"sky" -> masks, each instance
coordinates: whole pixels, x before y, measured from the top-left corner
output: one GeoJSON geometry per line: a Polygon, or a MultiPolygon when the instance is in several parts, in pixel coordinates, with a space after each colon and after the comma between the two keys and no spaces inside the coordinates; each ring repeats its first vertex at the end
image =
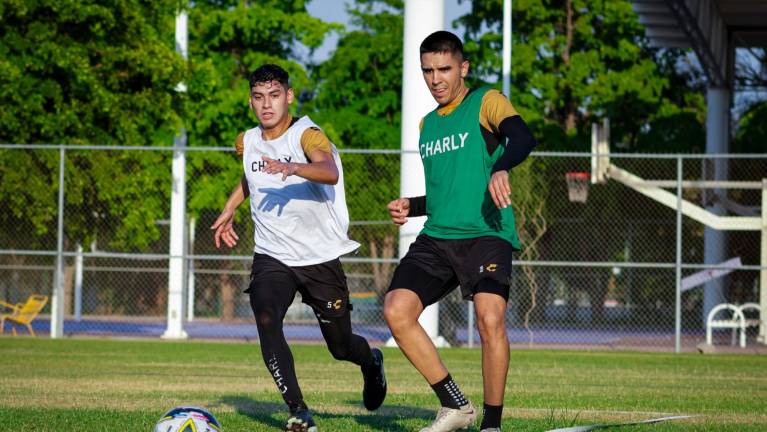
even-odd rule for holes
{"type": "MultiPolygon", "coordinates": [[[[348,26],[349,24],[349,18],[346,12],[346,8],[350,0],[311,0],[307,5],[307,9],[310,14],[327,22],[336,22],[348,26]]],[[[444,0],[445,16],[445,29],[453,31],[462,36],[463,32],[463,28],[456,28],[452,26],[452,22],[457,18],[469,12],[471,8],[471,2],[466,0],[459,3],[459,0],[444,0]]],[[[338,40],[338,34],[332,34],[325,39],[324,44],[316,50],[313,56],[308,59],[314,62],[320,62],[326,59],[331,55],[337,44],[338,40]]],[[[308,50],[305,55],[308,57],[308,50]]]]}

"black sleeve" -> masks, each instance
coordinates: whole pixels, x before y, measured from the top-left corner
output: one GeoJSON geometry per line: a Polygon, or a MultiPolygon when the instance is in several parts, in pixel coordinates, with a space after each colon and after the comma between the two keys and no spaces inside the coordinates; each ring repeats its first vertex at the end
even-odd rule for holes
{"type": "Polygon", "coordinates": [[[426,214],[426,196],[419,196],[417,197],[409,197],[410,206],[409,210],[408,217],[412,217],[425,216],[426,214]]]}
{"type": "Polygon", "coordinates": [[[529,129],[520,116],[516,115],[504,119],[499,126],[499,130],[502,136],[508,138],[508,143],[502,155],[492,168],[492,172],[503,170],[507,171],[524,161],[537,144],[529,129]]]}

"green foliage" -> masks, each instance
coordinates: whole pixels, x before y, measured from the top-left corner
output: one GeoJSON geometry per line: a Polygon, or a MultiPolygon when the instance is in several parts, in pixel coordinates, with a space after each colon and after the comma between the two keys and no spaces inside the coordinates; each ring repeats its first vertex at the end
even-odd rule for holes
{"type": "MultiPolygon", "coordinates": [[[[610,117],[613,144],[625,150],[688,151],[700,149],[703,137],[700,132],[705,110],[702,97],[688,97],[696,77],[689,72],[678,72],[677,64],[684,59],[684,53],[677,51],[658,51],[649,48],[641,26],[629,0],[518,0],[513,2],[512,100],[531,126],[547,150],[589,150],[591,123],[610,117]],[[568,7],[572,16],[568,20],[568,7]]],[[[473,64],[476,79],[489,79],[499,74],[501,63],[501,48],[502,0],[472,2],[472,12],[458,20],[466,26],[466,51],[473,64]]]]}
{"type": "MultiPolygon", "coordinates": [[[[356,29],[343,34],[333,55],[316,69],[317,89],[313,99],[306,107],[316,112],[312,116],[340,148],[369,149],[398,149],[400,145],[401,122],[402,40],[403,27],[402,2],[357,1],[357,7],[351,7],[348,12],[356,29]]],[[[351,220],[388,220],[385,204],[399,195],[399,158],[388,155],[348,155],[343,158],[351,220]]]]}
{"type": "Polygon", "coordinates": [[[4,142],[35,143],[88,143],[137,145],[151,143],[157,129],[178,124],[178,96],[172,90],[183,77],[183,65],[173,48],[173,16],[177,2],[169,0],[152,2],[116,1],[108,6],[95,2],[41,0],[21,2],[6,2],[0,11],[2,23],[0,30],[0,110],[3,120],[0,124],[0,139],[4,142]]]}
{"type": "MultiPolygon", "coordinates": [[[[238,132],[255,126],[247,104],[247,73],[266,61],[280,64],[291,73],[293,85],[299,89],[309,87],[309,79],[302,65],[291,59],[298,43],[315,49],[328,31],[337,27],[307,15],[304,1],[232,2],[210,1],[194,2],[189,12],[190,56],[188,64],[174,50],[174,18],[183,2],[168,0],[150,2],[123,0],[104,5],[97,2],[54,1],[4,2],[0,7],[0,142],[169,146],[182,123],[187,128],[189,146],[230,146],[238,132]],[[185,80],[189,93],[176,92],[176,84],[185,80]]],[[[66,159],[65,219],[67,240],[87,244],[98,237],[99,243],[124,250],[146,249],[161,236],[156,221],[168,218],[170,189],[170,152],[90,152],[70,152],[66,159]]],[[[57,216],[58,151],[0,150],[0,201],[7,204],[0,211],[2,225],[41,235],[51,232],[57,216]]],[[[190,214],[220,209],[241,174],[241,164],[233,154],[190,154],[187,173],[190,214]]],[[[49,246],[31,243],[19,235],[18,242],[23,248],[49,246]]]]}
{"type": "Polygon", "coordinates": [[[733,143],[733,150],[736,152],[751,153],[763,153],[767,152],[767,102],[762,102],[751,107],[742,117],[733,143]]]}
{"type": "MultiPolygon", "coordinates": [[[[110,144],[130,146],[154,144],[157,137],[168,136],[180,123],[182,99],[173,89],[186,76],[183,61],[173,50],[173,18],[179,2],[168,0],[151,2],[129,1],[97,2],[42,1],[4,1],[0,13],[0,142],[19,143],[110,144]]],[[[158,185],[167,183],[167,173],[156,169],[163,156],[134,152],[115,154],[93,152],[71,155],[66,159],[67,238],[86,243],[100,232],[118,246],[145,247],[156,235],[155,221],[165,213],[168,187],[157,190],[158,185]]],[[[0,220],[4,226],[14,226],[22,232],[47,233],[56,225],[59,152],[6,150],[0,153],[0,220]]],[[[24,248],[40,246],[33,237],[18,244],[24,248]]]]}

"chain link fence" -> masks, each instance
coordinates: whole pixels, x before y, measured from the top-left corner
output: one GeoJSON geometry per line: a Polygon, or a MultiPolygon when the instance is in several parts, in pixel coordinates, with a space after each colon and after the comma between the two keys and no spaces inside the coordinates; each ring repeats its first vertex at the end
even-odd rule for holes
{"type": "MultiPolygon", "coordinates": [[[[643,188],[613,179],[588,186],[586,203],[569,201],[566,173],[590,172],[591,155],[578,153],[537,153],[512,172],[513,201],[524,249],[515,259],[507,320],[512,345],[538,347],[691,350],[705,340],[707,310],[720,303],[758,302],[765,255],[763,178],[767,176],[767,155],[610,155],[613,166],[654,183],[643,188]],[[737,217],[734,230],[715,230],[648,196],[647,188],[663,189],[680,201],[723,216],[737,217]],[[740,263],[727,274],[694,286],[690,275],[721,270],[719,263],[735,258],[740,263]],[[733,184],[704,183],[725,178],[733,184]]],[[[62,256],[63,334],[160,337],[167,327],[172,149],[86,146],[1,145],[0,150],[0,300],[12,304],[23,303],[32,293],[52,296],[58,256],[62,256]],[[58,186],[63,173],[64,189],[58,186]]],[[[215,248],[210,227],[241,174],[241,163],[230,148],[186,148],[186,237],[183,326],[190,338],[259,338],[244,289],[248,286],[253,234],[248,205],[243,203],[235,220],[240,242],[233,250],[215,248]]],[[[354,330],[377,344],[391,337],[382,315],[382,300],[397,262],[398,230],[388,219],[385,204],[399,195],[400,151],[342,151],[347,199],[351,219],[350,236],[362,244],[357,254],[342,258],[352,297],[354,330]]],[[[457,291],[440,302],[439,331],[453,346],[476,346],[479,342],[471,305],[461,300],[457,291]]],[[[285,334],[291,340],[321,340],[321,335],[312,312],[297,298],[286,317],[285,334]]],[[[51,302],[32,324],[39,335],[51,331],[51,302]]],[[[730,331],[715,331],[715,343],[731,344],[730,331]]],[[[748,328],[748,344],[754,344],[759,326],[748,328]]]]}

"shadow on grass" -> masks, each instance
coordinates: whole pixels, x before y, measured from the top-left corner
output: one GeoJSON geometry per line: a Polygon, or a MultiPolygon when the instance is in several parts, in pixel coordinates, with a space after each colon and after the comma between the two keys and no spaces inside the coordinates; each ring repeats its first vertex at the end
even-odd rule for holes
{"type": "MultiPolygon", "coordinates": [[[[407,420],[417,418],[432,420],[436,414],[436,410],[429,410],[411,406],[393,405],[384,405],[376,411],[367,414],[355,415],[352,416],[357,423],[372,430],[399,432],[410,432],[414,429],[412,425],[404,426],[399,423],[403,420],[407,420]]],[[[351,403],[359,403],[359,401],[354,401],[351,403]]]]}
{"type": "Polygon", "coordinates": [[[259,423],[268,427],[279,430],[284,427],[284,422],[276,419],[271,416],[276,412],[285,411],[287,416],[286,406],[282,403],[266,402],[262,402],[248,397],[240,396],[225,396],[220,399],[219,403],[233,407],[237,413],[246,416],[259,423]]]}
{"type": "MultiPolygon", "coordinates": [[[[432,419],[436,411],[409,406],[395,405],[384,405],[374,412],[362,414],[346,414],[330,413],[312,409],[312,414],[318,424],[324,420],[343,419],[352,419],[358,424],[369,430],[374,430],[392,432],[412,432],[412,426],[405,426],[400,424],[401,421],[415,418],[432,419]]],[[[278,429],[284,427],[283,420],[274,419],[273,414],[283,412],[286,421],[287,417],[287,409],[283,403],[263,402],[246,396],[225,396],[220,399],[219,403],[233,407],[237,414],[243,415],[267,427],[278,429]]],[[[351,405],[361,405],[360,400],[346,401],[351,405]]]]}

